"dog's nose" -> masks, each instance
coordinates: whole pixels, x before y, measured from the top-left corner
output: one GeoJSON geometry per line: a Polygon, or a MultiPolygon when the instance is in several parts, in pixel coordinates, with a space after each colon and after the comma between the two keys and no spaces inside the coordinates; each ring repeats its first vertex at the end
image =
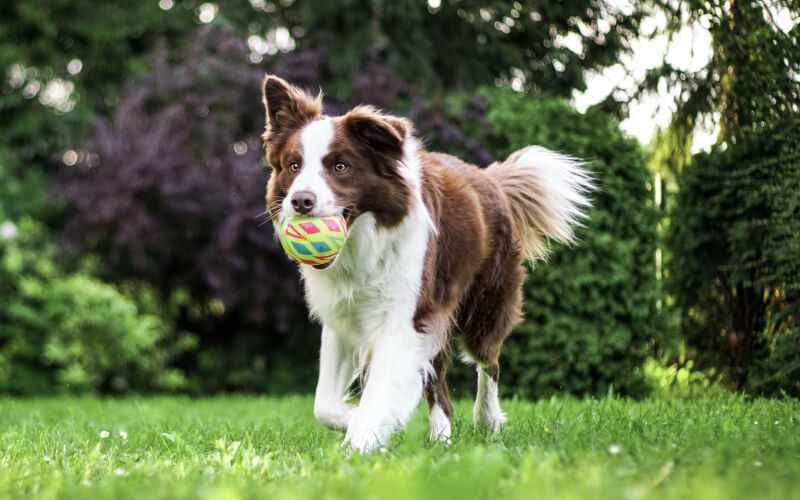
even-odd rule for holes
{"type": "Polygon", "coordinates": [[[314,208],[316,201],[316,197],[314,193],[310,191],[298,191],[291,197],[291,204],[295,211],[301,214],[309,214],[314,208]]]}

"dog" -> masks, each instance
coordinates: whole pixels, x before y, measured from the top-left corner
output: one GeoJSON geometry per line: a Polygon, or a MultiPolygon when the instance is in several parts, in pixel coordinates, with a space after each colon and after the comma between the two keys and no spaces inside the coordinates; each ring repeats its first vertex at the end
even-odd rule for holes
{"type": "Polygon", "coordinates": [[[277,229],[288,216],[344,216],[350,233],[338,258],[324,270],[300,264],[310,314],[322,324],[319,377],[315,394],[314,415],[323,425],[345,431],[344,445],[365,454],[387,444],[393,432],[405,426],[424,393],[428,404],[431,439],[446,442],[451,440],[453,412],[446,381],[452,338],[460,338],[465,357],[476,365],[478,380],[473,416],[475,423],[497,433],[506,421],[498,396],[499,368],[498,360],[503,342],[521,317],[522,287],[525,274],[524,261],[545,258],[549,240],[571,242],[590,205],[593,178],[578,160],[533,145],[513,153],[508,159],[482,169],[445,154],[426,151],[409,120],[384,113],[370,106],[360,106],[337,118],[323,114],[322,95],[313,96],[275,76],[267,75],[262,86],[267,125],[263,137],[267,162],[272,169],[266,188],[267,209],[277,229]],[[362,389],[358,405],[350,403],[350,387],[360,377],[362,389]]]}

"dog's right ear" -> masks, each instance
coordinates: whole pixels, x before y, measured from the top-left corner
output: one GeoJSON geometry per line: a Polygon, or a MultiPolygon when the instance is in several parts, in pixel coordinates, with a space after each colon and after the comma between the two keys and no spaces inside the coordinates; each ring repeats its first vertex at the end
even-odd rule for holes
{"type": "Polygon", "coordinates": [[[262,98],[266,113],[267,123],[265,139],[274,134],[280,135],[297,129],[321,115],[322,111],[321,94],[313,98],[303,91],[291,85],[284,80],[274,75],[267,75],[263,81],[262,98]]]}

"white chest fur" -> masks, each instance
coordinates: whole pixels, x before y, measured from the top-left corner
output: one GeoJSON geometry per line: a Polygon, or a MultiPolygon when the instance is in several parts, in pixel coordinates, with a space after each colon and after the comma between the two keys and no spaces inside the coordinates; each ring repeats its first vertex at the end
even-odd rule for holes
{"type": "Polygon", "coordinates": [[[355,346],[362,346],[370,341],[372,336],[381,333],[387,326],[410,328],[419,295],[429,228],[419,206],[415,208],[398,227],[387,229],[378,228],[372,215],[368,213],[359,217],[353,225],[347,242],[336,262],[329,269],[317,270],[304,265],[303,270],[307,299],[312,315],[320,320],[327,327],[333,329],[340,338],[355,346]],[[402,326],[397,322],[409,322],[402,326]]]}

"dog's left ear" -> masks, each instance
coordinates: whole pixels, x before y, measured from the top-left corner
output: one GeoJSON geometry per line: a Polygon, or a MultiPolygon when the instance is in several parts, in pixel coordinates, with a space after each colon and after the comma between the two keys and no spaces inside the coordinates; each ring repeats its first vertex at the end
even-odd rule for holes
{"type": "Polygon", "coordinates": [[[344,118],[344,124],[347,131],[352,137],[381,155],[399,159],[403,156],[403,147],[405,142],[412,133],[412,125],[407,119],[383,114],[368,106],[360,106],[349,112],[344,118]]]}
{"type": "Polygon", "coordinates": [[[299,129],[305,124],[319,116],[322,111],[321,96],[312,97],[300,89],[273,75],[267,75],[264,80],[262,88],[262,100],[265,107],[267,119],[267,129],[269,133],[278,134],[289,132],[299,129]]]}

